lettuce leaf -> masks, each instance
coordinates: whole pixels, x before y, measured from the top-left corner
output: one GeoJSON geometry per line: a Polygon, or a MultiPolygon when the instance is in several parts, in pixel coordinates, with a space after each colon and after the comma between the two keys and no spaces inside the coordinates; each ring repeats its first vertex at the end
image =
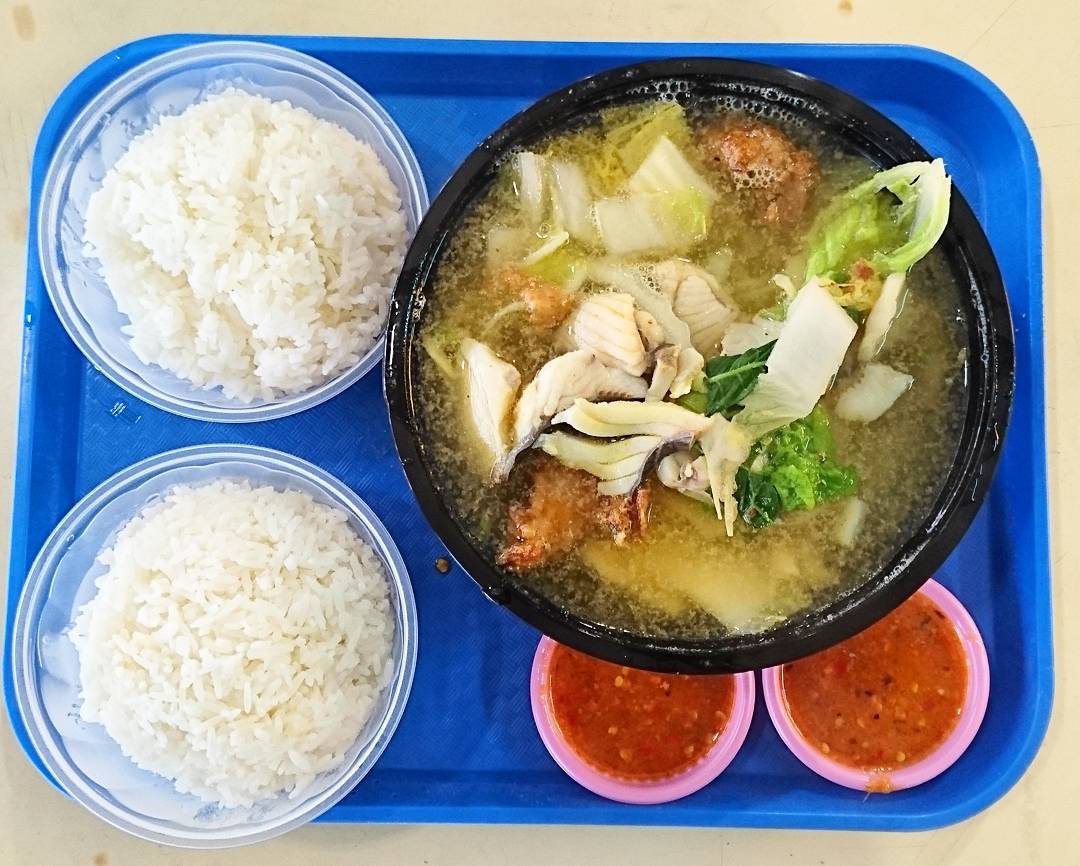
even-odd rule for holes
{"type": "Polygon", "coordinates": [[[858,489],[858,476],[854,467],[841,465],[836,458],[835,445],[828,417],[824,409],[819,405],[809,415],[778,430],[756,444],[738,474],[736,480],[739,509],[744,521],[753,528],[763,528],[784,512],[813,509],[822,503],[853,495],[858,489]]]}
{"type": "Polygon", "coordinates": [[[880,172],[833,200],[814,221],[808,240],[807,279],[818,276],[845,282],[848,268],[863,259],[880,275],[907,270],[928,253],[938,241],[947,223],[951,196],[951,179],[946,175],[942,159],[931,162],[911,162],[880,172]]]}
{"type": "Polygon", "coordinates": [[[776,488],[783,510],[811,509],[822,503],[853,494],[857,490],[858,482],[856,470],[852,467],[841,466],[836,459],[834,442],[828,417],[823,408],[819,406],[810,415],[776,432],[762,448],[765,461],[763,473],[776,488]]]}

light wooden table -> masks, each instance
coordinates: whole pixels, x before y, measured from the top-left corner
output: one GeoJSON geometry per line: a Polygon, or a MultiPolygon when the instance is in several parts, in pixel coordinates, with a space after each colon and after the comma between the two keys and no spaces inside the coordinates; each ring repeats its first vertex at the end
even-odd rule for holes
{"type": "Polygon", "coordinates": [[[1074,487],[1080,479],[1080,408],[1075,379],[1080,363],[1080,13],[1078,0],[784,0],[757,4],[749,0],[370,0],[187,0],[165,4],[156,0],[4,0],[0,6],[0,311],[0,383],[6,396],[0,404],[0,531],[6,551],[26,240],[28,167],[36,132],[45,111],[65,83],[88,62],[118,44],[146,35],[172,31],[264,32],[447,37],[631,40],[911,42],[950,52],[988,73],[1015,101],[1034,133],[1044,173],[1049,450],[1053,516],[1057,693],[1049,736],[1029,772],[1001,802],[965,824],[928,834],[879,834],[534,827],[352,826],[309,827],[254,849],[199,855],[151,845],[114,831],[56,792],[31,768],[4,723],[0,725],[0,864],[7,866],[154,866],[164,864],[424,864],[576,863],[879,866],[966,864],[985,866],[1063,866],[1080,862],[1080,821],[1074,813],[1080,797],[1080,685],[1073,666],[1080,645],[1080,630],[1066,626],[1080,594],[1075,584],[1080,537],[1063,531],[1080,513],[1074,487]]]}

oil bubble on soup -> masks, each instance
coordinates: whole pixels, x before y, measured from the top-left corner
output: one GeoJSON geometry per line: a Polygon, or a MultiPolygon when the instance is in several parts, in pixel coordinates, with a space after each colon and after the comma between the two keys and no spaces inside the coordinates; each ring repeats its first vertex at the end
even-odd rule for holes
{"type": "Polygon", "coordinates": [[[422,433],[428,465],[446,502],[469,535],[511,577],[582,617],[636,633],[698,639],[766,629],[867,579],[922,521],[943,483],[957,446],[962,419],[965,327],[959,291],[936,246],[948,217],[951,182],[940,160],[878,168],[807,126],[714,103],[652,98],[599,113],[583,126],[553,135],[509,156],[458,226],[427,291],[417,347],[422,433]]]}

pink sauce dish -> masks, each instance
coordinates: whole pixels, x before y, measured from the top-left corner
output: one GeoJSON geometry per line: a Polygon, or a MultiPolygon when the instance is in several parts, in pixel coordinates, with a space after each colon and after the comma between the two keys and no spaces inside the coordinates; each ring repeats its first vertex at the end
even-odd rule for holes
{"type": "Polygon", "coordinates": [[[750,726],[755,704],[755,677],[750,672],[731,675],[734,689],[730,713],[720,734],[700,759],[686,768],[660,778],[643,780],[618,777],[593,765],[573,748],[560,728],[552,699],[551,674],[553,655],[560,645],[545,636],[539,643],[532,666],[530,688],[533,717],[541,739],[554,760],[574,781],[599,796],[618,802],[639,805],[659,804],[676,800],[693,794],[712,782],[727,768],[743,744],[750,726]]]}
{"type": "Polygon", "coordinates": [[[888,793],[914,787],[937,777],[957,761],[972,742],[984,718],[989,696],[990,676],[986,649],[975,622],[956,597],[943,586],[931,579],[918,591],[946,617],[958,637],[967,668],[966,687],[955,726],[928,755],[899,768],[886,770],[870,770],[843,763],[825,754],[816,743],[811,743],[793,720],[791,705],[785,692],[783,665],[761,671],[764,701],[775,729],[786,746],[805,766],[822,777],[839,785],[869,793],[888,793]]]}

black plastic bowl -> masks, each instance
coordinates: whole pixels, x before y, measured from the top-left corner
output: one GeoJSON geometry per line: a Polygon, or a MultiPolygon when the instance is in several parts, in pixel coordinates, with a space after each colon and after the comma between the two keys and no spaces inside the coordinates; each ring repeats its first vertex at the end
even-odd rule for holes
{"type": "Polygon", "coordinates": [[[1000,273],[986,238],[964,197],[954,189],[949,223],[941,244],[964,299],[968,324],[967,410],[958,450],[941,492],[915,533],[905,540],[885,567],[825,606],[811,609],[765,632],[700,641],[643,636],[584,619],[532,591],[500,568],[472,544],[437,491],[420,431],[414,386],[417,332],[423,320],[426,296],[446,247],[473,202],[491,185],[502,157],[551,133],[583,122],[598,109],[665,93],[683,101],[701,95],[767,117],[786,116],[818,129],[882,167],[931,157],[917,142],[881,114],[839,89],[786,69],[738,61],[696,58],[647,62],[604,72],[557,91],[511,118],[468,157],[432,204],[407,254],[392,304],[385,367],[385,389],[396,445],[408,479],[426,516],[452,555],[490,597],[554,639],[601,658],[642,668],[679,672],[733,672],[779,664],[825,648],[869,626],[909,597],[942,563],[966,531],[987,492],[1005,432],[1014,388],[1014,345],[1009,308],[1000,273]]]}

